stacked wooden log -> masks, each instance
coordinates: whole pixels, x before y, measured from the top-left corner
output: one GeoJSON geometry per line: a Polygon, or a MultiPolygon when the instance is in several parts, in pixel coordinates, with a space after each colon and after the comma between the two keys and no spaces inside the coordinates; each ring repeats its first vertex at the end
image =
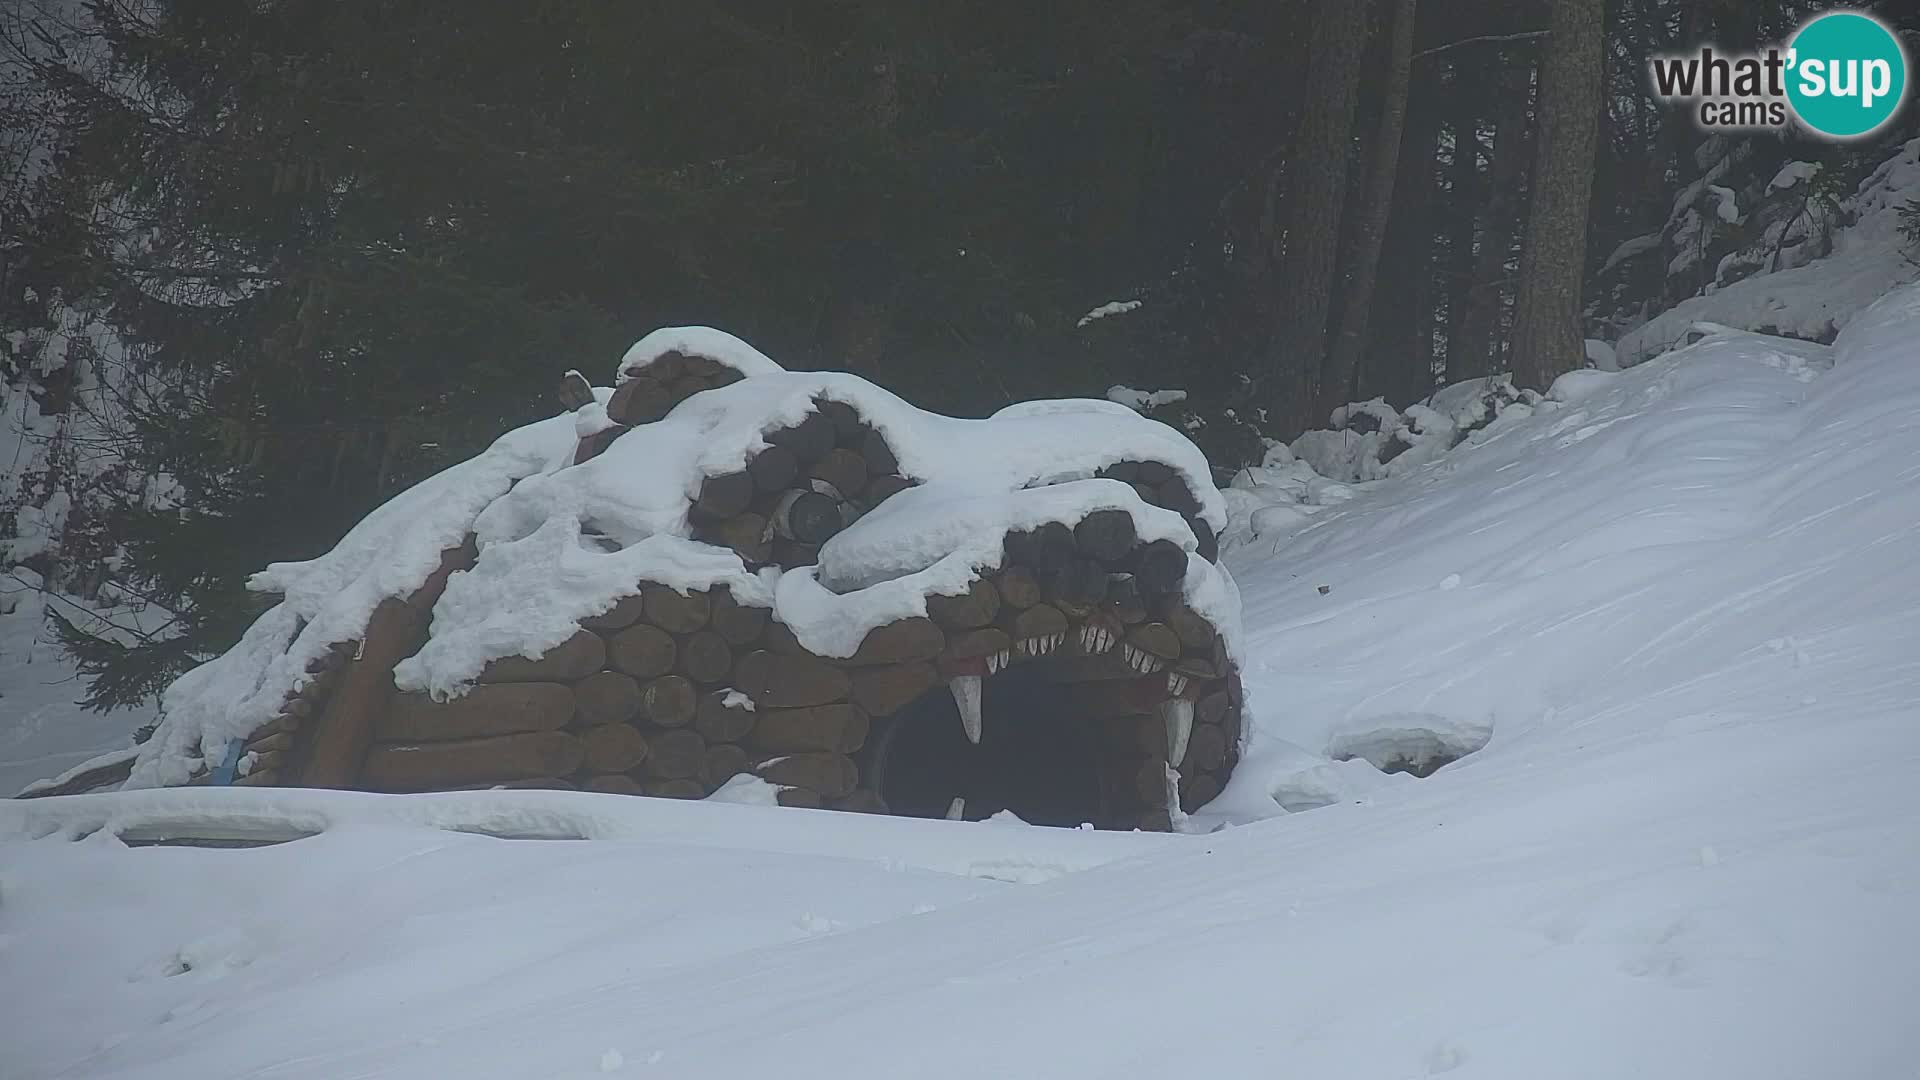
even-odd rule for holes
{"type": "Polygon", "coordinates": [[[784,789],[779,798],[786,805],[818,807],[840,804],[855,792],[859,776],[851,757],[867,740],[868,714],[851,700],[854,682],[847,670],[791,647],[775,652],[769,639],[793,637],[771,621],[768,609],[739,604],[725,588],[685,592],[646,583],[603,615],[588,619],[574,636],[537,658],[505,657],[488,665],[478,686],[462,697],[439,703],[419,693],[396,693],[379,720],[361,784],[378,791],[416,791],[499,786],[566,788],[678,798],[703,798],[742,772],[754,772],[784,789]]]}
{"type": "MultiPolygon", "coordinates": [[[[538,658],[508,657],[489,663],[473,691],[444,703],[391,688],[392,664],[420,647],[426,610],[445,576],[377,613],[364,639],[330,648],[276,718],[248,739],[244,784],[313,783],[318,758],[359,762],[342,785],[401,792],[500,786],[566,788],[678,798],[703,798],[740,773],[754,773],[779,787],[784,805],[882,812],[873,735],[917,697],[968,676],[989,677],[1012,664],[1044,661],[1049,679],[1083,685],[1075,698],[1105,736],[1100,761],[1111,827],[1167,827],[1169,754],[1178,751],[1178,804],[1191,811],[1216,795],[1238,756],[1239,684],[1216,628],[1182,601],[1187,555],[1168,542],[1142,543],[1125,512],[1105,510],[1068,527],[1057,523],[1007,537],[1004,564],[957,595],[928,597],[927,614],[874,628],[850,658],[815,657],[766,609],[739,603],[724,587],[686,592],[647,582],[538,658]],[[342,686],[379,689],[376,703],[340,717],[342,686]],[[1176,741],[1168,708],[1186,701],[1192,720],[1176,741]],[[351,751],[356,736],[371,746],[351,751]]],[[[470,548],[450,552],[443,571],[471,560],[470,548]]]]}
{"type": "Polygon", "coordinates": [[[300,748],[298,782],[306,787],[355,788],[364,768],[379,719],[394,688],[392,673],[396,663],[416,653],[426,642],[433,609],[452,574],[473,567],[477,557],[476,543],[470,535],[461,545],[443,550],[439,564],[417,590],[403,598],[388,598],[376,606],[359,640],[353,643],[350,654],[317,717],[313,732],[300,748]]]}
{"type": "Polygon", "coordinates": [[[234,783],[240,786],[276,786],[292,783],[305,766],[310,737],[342,675],[359,649],[359,641],[338,642],[307,664],[305,676],[299,680],[270,721],[247,736],[234,783]]]}
{"type": "MultiPolygon", "coordinates": [[[[606,411],[615,426],[582,439],[573,458],[576,464],[594,458],[621,435],[633,427],[662,419],[676,406],[694,394],[738,381],[742,376],[738,371],[712,358],[669,351],[648,364],[619,385],[608,402],[606,411]]],[[[563,383],[563,399],[570,408],[578,408],[568,396],[563,383]]]]}
{"type": "Polygon", "coordinates": [[[799,423],[766,434],[769,446],[754,456],[742,471],[706,478],[690,511],[694,538],[734,550],[751,568],[772,564],[788,569],[817,562],[819,546],[846,526],[912,483],[898,472],[898,463],[886,440],[846,403],[822,399],[815,402],[815,410],[799,423]]]}
{"type": "MultiPolygon", "coordinates": [[[[844,402],[819,399],[813,411],[801,422],[765,435],[770,447],[755,455],[742,471],[706,478],[690,511],[695,538],[734,550],[752,568],[773,564],[786,568],[815,563],[819,545],[886,498],[909,486],[887,441],[844,402]]],[[[739,380],[739,372],[709,358],[668,352],[618,386],[606,409],[616,426],[582,440],[574,459],[576,463],[595,457],[629,428],[658,420],[691,395],[739,380]]]]}
{"type": "MultiPolygon", "coordinates": [[[[1210,625],[1205,650],[1186,648],[1175,629],[1186,609],[1163,597],[1159,607],[1173,623],[1141,617],[1130,627],[1104,605],[1061,608],[1045,603],[1040,585],[1022,590],[1032,571],[1016,565],[956,596],[930,598],[928,617],[909,618],[873,629],[850,658],[814,657],[766,609],[738,603],[725,588],[684,593],[649,583],[538,659],[504,658],[488,665],[479,685],[463,697],[438,703],[418,693],[396,693],[378,720],[361,785],[378,791],[416,791],[499,786],[568,788],[680,798],[702,798],[740,773],[753,773],[780,787],[784,805],[885,812],[871,784],[870,733],[915,699],[955,677],[1034,659],[1103,661],[1097,672],[1062,667],[1063,679],[1128,685],[1139,700],[1088,699],[1113,725],[1115,757],[1136,768],[1150,756],[1139,747],[1134,723],[1167,697],[1170,677],[1187,679],[1180,691],[1198,701],[1223,688],[1210,625]],[[1170,655],[1167,662],[1146,676],[1111,657],[1132,640],[1170,655]],[[1089,652],[1081,629],[1090,624],[1120,627],[1103,652],[1089,652]]],[[[1197,764],[1189,798],[1210,797],[1207,783],[1230,766],[1223,708],[1208,714],[1186,756],[1197,764]]],[[[1165,803],[1133,801],[1124,822],[1130,828],[1165,803]]]]}
{"type": "Polygon", "coordinates": [[[1218,560],[1217,534],[1199,517],[1200,501],[1184,478],[1175,470],[1162,462],[1147,460],[1123,460],[1100,470],[1096,475],[1129,483],[1142,500],[1152,505],[1175,511],[1183,516],[1196,537],[1199,554],[1210,562],[1218,560]]]}

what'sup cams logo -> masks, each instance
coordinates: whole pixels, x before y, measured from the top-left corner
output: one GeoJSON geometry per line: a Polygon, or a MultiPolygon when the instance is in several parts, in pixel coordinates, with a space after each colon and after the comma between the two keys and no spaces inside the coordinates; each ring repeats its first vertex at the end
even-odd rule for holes
{"type": "Polygon", "coordinates": [[[1839,141],[1875,133],[1898,113],[1906,96],[1911,69],[1898,35],[1876,18],[1856,12],[1836,11],[1817,16],[1802,25],[1785,45],[1750,54],[1722,55],[1705,46],[1696,54],[1654,57],[1650,62],[1653,89],[1659,98],[1687,107],[1703,130],[1781,129],[1792,119],[1813,133],[1839,141]]]}

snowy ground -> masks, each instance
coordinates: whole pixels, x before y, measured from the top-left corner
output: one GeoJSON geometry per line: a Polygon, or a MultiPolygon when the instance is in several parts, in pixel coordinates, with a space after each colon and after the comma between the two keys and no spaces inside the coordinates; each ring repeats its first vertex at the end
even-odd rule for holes
{"type": "MultiPolygon", "coordinates": [[[[0,614],[0,800],[37,781],[50,778],[106,752],[130,746],[132,731],[151,719],[151,711],[121,710],[104,714],[85,711],[76,702],[85,696],[85,686],[64,654],[42,614],[46,597],[15,578],[0,574],[0,612],[10,605],[14,610],[0,614]]],[[[67,616],[80,619],[83,609],[70,606],[67,616]]]]}
{"type": "Polygon", "coordinates": [[[1920,945],[1909,928],[1920,890],[1920,289],[1904,290],[1854,320],[1833,348],[1747,336],[1718,336],[1668,358],[1568,385],[1563,401],[1236,552],[1260,736],[1221,809],[1250,823],[1196,836],[1126,836],[534,791],[397,798],[330,793],[162,791],[1,804],[0,950],[0,1074],[9,1077],[1130,1077],[1186,1075],[1352,1078],[1899,1078],[1920,1069],[1920,945]],[[108,831],[201,818],[217,797],[230,829],[319,835],[248,851],[125,846],[108,831]],[[1366,761],[1473,751],[1425,780],[1383,775],[1366,761]]]}

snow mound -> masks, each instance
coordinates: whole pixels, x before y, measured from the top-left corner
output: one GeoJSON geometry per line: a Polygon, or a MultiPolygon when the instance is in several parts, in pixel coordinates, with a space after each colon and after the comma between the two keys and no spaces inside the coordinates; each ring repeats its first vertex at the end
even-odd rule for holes
{"type": "Polygon", "coordinates": [[[717,361],[747,377],[774,374],[783,371],[780,366],[751,345],[731,334],[709,327],[691,326],[658,329],[646,335],[627,350],[616,369],[616,383],[623,383],[663,356],[672,353],[700,356],[717,361]]]}

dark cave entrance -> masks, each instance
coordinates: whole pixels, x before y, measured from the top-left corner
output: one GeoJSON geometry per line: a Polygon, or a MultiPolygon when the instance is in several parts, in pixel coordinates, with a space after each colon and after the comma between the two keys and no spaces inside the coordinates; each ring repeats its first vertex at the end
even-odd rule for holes
{"type": "Polygon", "coordinates": [[[1030,824],[1073,827],[1083,824],[1108,825],[1099,769],[1100,752],[1094,722],[1076,702],[1074,684],[1051,682],[1040,676],[1046,665],[1029,663],[987,677],[982,688],[982,740],[977,746],[969,741],[949,688],[937,686],[896,714],[878,749],[878,790],[893,814],[934,818],[946,817],[955,798],[965,798],[963,817],[976,821],[1008,809],[1030,824]]]}

